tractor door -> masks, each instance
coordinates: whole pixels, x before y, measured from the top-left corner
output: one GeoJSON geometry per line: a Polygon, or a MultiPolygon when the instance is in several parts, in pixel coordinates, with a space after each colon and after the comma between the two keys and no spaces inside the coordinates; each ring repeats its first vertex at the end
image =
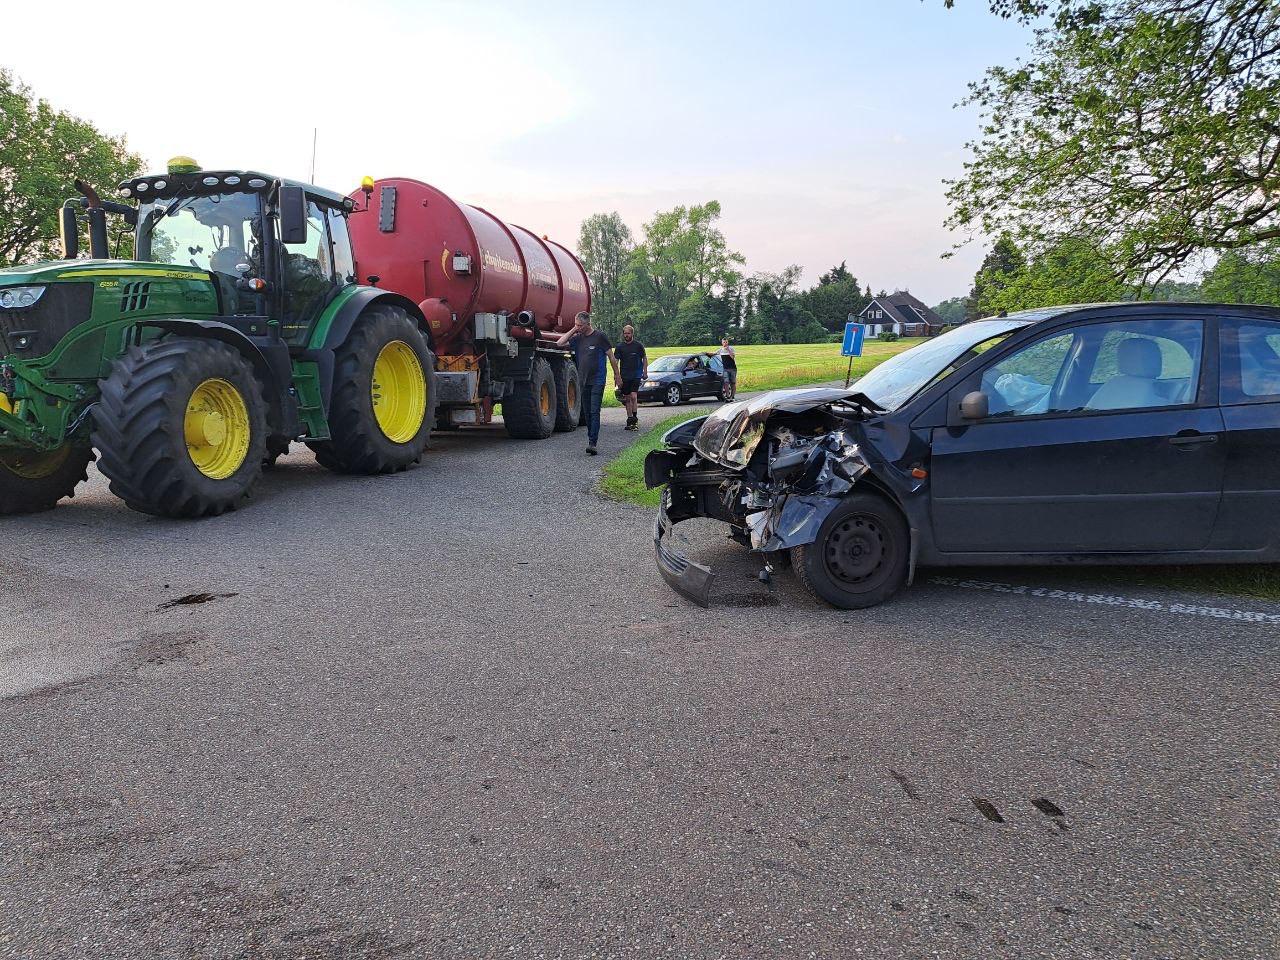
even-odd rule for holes
{"type": "Polygon", "coordinates": [[[344,220],[341,225],[340,250],[335,257],[335,243],[328,209],[309,198],[307,202],[307,228],[305,241],[298,243],[281,244],[283,263],[281,301],[282,337],[290,344],[305,344],[316,319],[328,303],[347,282],[352,270],[350,241],[346,234],[344,220]]]}

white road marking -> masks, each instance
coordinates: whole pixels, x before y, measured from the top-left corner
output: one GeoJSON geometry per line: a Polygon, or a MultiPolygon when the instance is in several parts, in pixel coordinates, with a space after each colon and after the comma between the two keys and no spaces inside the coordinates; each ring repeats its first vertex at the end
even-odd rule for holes
{"type": "Polygon", "coordinates": [[[1244,622],[1280,624],[1280,613],[1223,608],[1194,603],[1172,603],[1152,599],[1068,590],[944,576],[929,577],[930,584],[973,590],[1022,595],[1055,600],[1120,607],[1184,616],[1198,616],[1244,622]]]}

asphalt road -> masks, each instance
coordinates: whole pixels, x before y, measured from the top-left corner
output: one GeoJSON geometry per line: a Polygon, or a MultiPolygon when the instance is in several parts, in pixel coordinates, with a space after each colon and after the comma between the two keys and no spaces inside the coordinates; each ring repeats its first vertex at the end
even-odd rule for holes
{"type": "Polygon", "coordinates": [[[592,493],[601,465],[631,437],[608,410],[600,459],[585,458],[583,432],[539,442],[511,442],[498,430],[439,437],[423,467],[391,478],[334,478],[298,446],[243,510],[216,520],[174,523],[128,512],[95,474],[83,494],[49,514],[5,520],[0,580],[0,958],[685,957],[1273,957],[1278,953],[1277,712],[1280,606],[1174,595],[1099,581],[1044,586],[1034,570],[979,572],[919,583],[894,603],[856,614],[816,606],[784,575],[771,592],[756,582],[750,556],[713,527],[685,524],[696,554],[722,574],[715,610],[694,609],[669,591],[652,566],[649,513],[592,493]]]}

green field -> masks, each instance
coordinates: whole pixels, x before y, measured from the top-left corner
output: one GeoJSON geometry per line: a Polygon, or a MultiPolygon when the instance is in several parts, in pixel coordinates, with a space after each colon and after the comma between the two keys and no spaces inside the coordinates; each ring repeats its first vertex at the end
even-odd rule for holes
{"type": "MultiPolygon", "coordinates": [[[[849,359],[840,356],[840,344],[822,343],[818,344],[736,346],[738,373],[737,390],[743,392],[780,388],[845,379],[849,359]]],[[[853,359],[853,376],[859,377],[885,358],[919,343],[921,339],[905,339],[890,343],[866,342],[863,357],[853,359]]],[[[718,345],[646,348],[650,360],[665,355],[719,350],[718,345]]],[[[618,406],[619,402],[611,389],[606,389],[602,405],[606,407],[618,406]]]]}

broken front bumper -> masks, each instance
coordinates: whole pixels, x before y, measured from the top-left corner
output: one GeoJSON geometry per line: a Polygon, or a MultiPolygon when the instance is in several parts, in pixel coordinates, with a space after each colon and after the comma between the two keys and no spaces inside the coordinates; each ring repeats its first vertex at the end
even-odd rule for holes
{"type": "Polygon", "coordinates": [[[654,527],[655,560],[659,571],[666,582],[681,595],[703,607],[708,607],[712,576],[710,568],[692,561],[687,558],[674,547],[672,534],[673,525],[667,514],[668,492],[665,488],[654,527]]]}

